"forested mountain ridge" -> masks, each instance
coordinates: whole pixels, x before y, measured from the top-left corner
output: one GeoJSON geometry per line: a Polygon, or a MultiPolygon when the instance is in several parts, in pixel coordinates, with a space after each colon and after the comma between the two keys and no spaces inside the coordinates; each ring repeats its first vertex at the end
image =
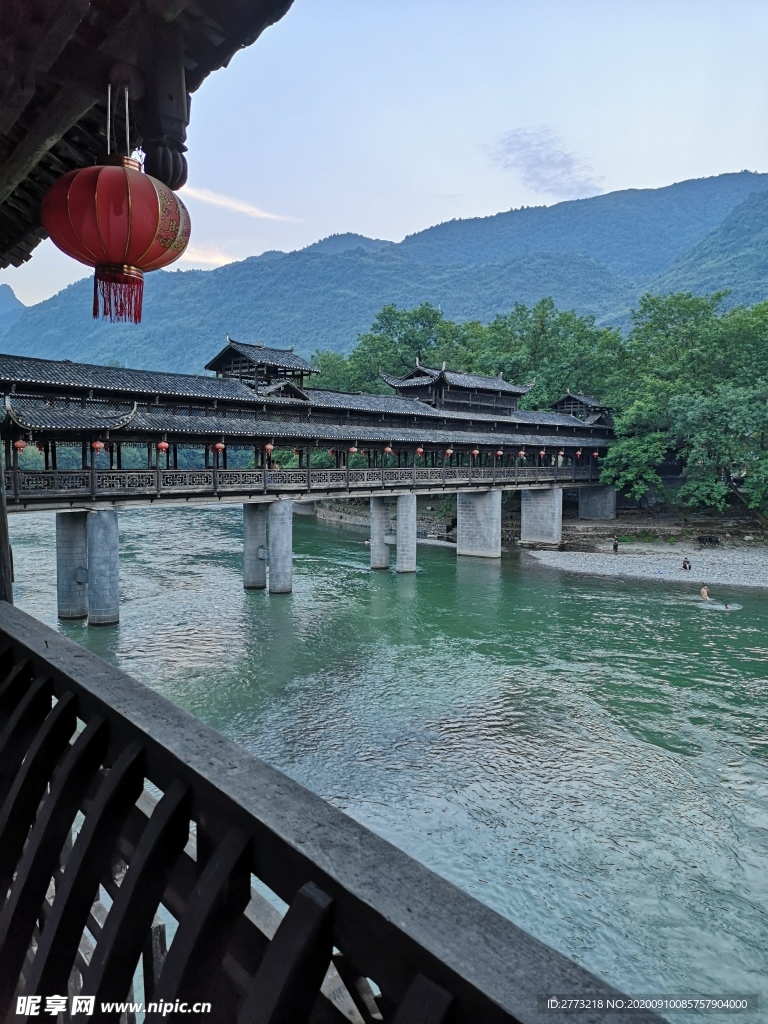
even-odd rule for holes
{"type": "Polygon", "coordinates": [[[412,307],[428,301],[453,320],[489,320],[521,303],[529,305],[550,296],[559,308],[594,314],[599,322],[627,324],[630,309],[645,291],[689,290],[702,293],[733,287],[732,303],[768,298],[765,273],[768,243],[768,175],[745,172],[684,182],[660,189],[623,191],[597,197],[438,225],[396,243],[351,234],[331,236],[294,253],[271,252],[210,271],[159,272],[147,276],[144,321],[140,326],[105,324],[91,320],[91,280],[84,280],[26,311],[4,331],[0,321],[0,350],[23,354],[198,373],[229,333],[232,337],[294,347],[305,356],[321,348],[348,354],[384,304],[412,307]]]}

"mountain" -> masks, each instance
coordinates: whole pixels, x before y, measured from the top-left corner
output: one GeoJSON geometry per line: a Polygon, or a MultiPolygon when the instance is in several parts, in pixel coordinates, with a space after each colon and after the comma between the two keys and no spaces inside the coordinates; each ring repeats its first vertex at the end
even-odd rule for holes
{"type": "Polygon", "coordinates": [[[10,286],[6,284],[0,284],[0,336],[4,330],[11,327],[19,318],[27,307],[18,299],[10,286]]]}
{"type": "Polygon", "coordinates": [[[296,348],[304,356],[321,347],[348,353],[386,302],[407,308],[428,300],[453,319],[488,319],[520,302],[530,304],[550,295],[559,307],[594,314],[601,322],[626,324],[629,308],[644,291],[688,290],[706,292],[733,286],[732,302],[768,298],[768,175],[745,172],[679,183],[661,189],[629,190],[577,201],[442,224],[394,243],[353,234],[333,235],[294,253],[271,252],[214,270],[160,272],[146,276],[144,321],[140,326],[98,323],[90,317],[92,282],[80,281],[48,300],[25,310],[0,336],[0,351],[103,363],[115,360],[137,367],[199,372],[229,334],[234,338],[296,348]]]}
{"type": "Polygon", "coordinates": [[[662,293],[685,290],[703,294],[725,289],[731,290],[729,301],[738,304],[752,304],[768,298],[768,189],[752,195],[730,212],[719,226],[668,268],[651,283],[651,289],[662,293]]]}

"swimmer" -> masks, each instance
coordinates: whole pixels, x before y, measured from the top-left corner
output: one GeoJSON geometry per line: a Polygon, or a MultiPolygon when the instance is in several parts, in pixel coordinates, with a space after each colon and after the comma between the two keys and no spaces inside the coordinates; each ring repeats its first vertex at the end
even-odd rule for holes
{"type": "Polygon", "coordinates": [[[704,602],[709,600],[709,590],[708,585],[704,584],[701,588],[700,592],[701,598],[704,602]]]}
{"type": "Polygon", "coordinates": [[[727,602],[724,606],[724,610],[729,611],[730,611],[730,604],[728,603],[727,602]]]}

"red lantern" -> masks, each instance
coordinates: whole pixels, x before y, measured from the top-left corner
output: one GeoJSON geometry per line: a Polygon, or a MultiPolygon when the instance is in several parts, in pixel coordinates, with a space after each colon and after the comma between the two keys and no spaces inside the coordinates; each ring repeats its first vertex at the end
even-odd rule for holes
{"type": "Polygon", "coordinates": [[[599,457],[599,453],[596,451],[595,450],[592,454],[595,459],[596,459],[599,457]]]}
{"type": "Polygon", "coordinates": [[[563,449],[558,452],[559,457],[564,457],[565,454],[563,449]]]}
{"type": "Polygon", "coordinates": [[[519,458],[521,459],[525,458],[526,454],[524,450],[520,450],[518,453],[519,458]]]}
{"type": "Polygon", "coordinates": [[[14,449],[20,453],[24,451],[28,444],[23,440],[16,440],[13,444],[14,449]]]}
{"type": "Polygon", "coordinates": [[[142,172],[137,161],[120,157],[113,164],[88,167],[69,172],[57,181],[42,199],[41,212],[43,226],[59,249],[80,262],[95,267],[93,316],[137,323],[141,322],[144,272],[168,266],[183,254],[190,236],[189,215],[182,201],[160,181],[142,172]]]}
{"type": "Polygon", "coordinates": [[[214,447],[217,452],[222,452],[224,451],[226,446],[223,442],[217,442],[214,447]]]}
{"type": "Polygon", "coordinates": [[[168,442],[164,441],[160,441],[157,445],[157,449],[162,453],[167,452],[170,446],[168,442]]]}
{"type": "Polygon", "coordinates": [[[423,447],[419,447],[416,449],[416,453],[419,457],[423,457],[424,453],[424,451],[423,447]]]}
{"type": "Polygon", "coordinates": [[[545,450],[541,449],[539,453],[540,457],[542,458],[544,457],[546,453],[545,450]]]}
{"type": "Polygon", "coordinates": [[[350,446],[348,450],[350,454],[355,454],[358,452],[358,448],[354,446],[350,446]]]}
{"type": "Polygon", "coordinates": [[[504,454],[502,450],[497,450],[496,452],[496,456],[500,458],[503,457],[504,454]]]}
{"type": "Polygon", "coordinates": [[[384,448],[384,453],[389,455],[393,454],[393,449],[388,446],[384,448]]]}
{"type": "Polygon", "coordinates": [[[104,448],[104,443],[98,440],[93,442],[91,446],[96,455],[100,455],[104,448]]]}
{"type": "Polygon", "coordinates": [[[445,455],[450,458],[453,454],[453,450],[449,448],[445,451],[445,455]]]}
{"type": "MultiPolygon", "coordinates": [[[[270,444],[265,444],[264,449],[267,454],[271,454],[271,453],[274,449],[274,445],[270,444]]],[[[333,453],[331,450],[331,454],[333,453]]]]}
{"type": "Polygon", "coordinates": [[[582,454],[582,452],[580,449],[575,452],[577,458],[581,458],[582,454]]]}
{"type": "Polygon", "coordinates": [[[479,450],[475,449],[474,449],[471,451],[471,455],[476,458],[480,453],[479,450]]]}

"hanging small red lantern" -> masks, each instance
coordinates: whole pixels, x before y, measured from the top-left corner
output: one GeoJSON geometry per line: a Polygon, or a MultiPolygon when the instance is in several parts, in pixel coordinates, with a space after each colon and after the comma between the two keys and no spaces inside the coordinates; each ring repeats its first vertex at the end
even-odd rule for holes
{"type": "Polygon", "coordinates": [[[521,459],[525,458],[526,454],[524,450],[520,450],[518,453],[519,458],[521,459]]]}
{"type": "Polygon", "coordinates": [[[93,316],[136,323],[141,322],[144,272],[166,267],[182,255],[189,241],[190,219],[183,202],[163,183],[143,172],[136,160],[118,156],[111,164],[91,166],[68,172],[51,187],[42,200],[41,219],[44,227],[57,247],[79,262],[95,267],[93,316]]]}
{"type": "Polygon", "coordinates": [[[424,451],[423,447],[419,447],[416,449],[416,453],[419,457],[423,457],[424,453],[424,451]]]}
{"type": "Polygon", "coordinates": [[[474,449],[471,451],[471,455],[476,458],[480,453],[478,449],[474,449]]]}
{"type": "Polygon", "coordinates": [[[157,445],[157,449],[162,453],[167,452],[170,446],[168,442],[164,441],[160,441],[157,445]]]}
{"type": "Polygon", "coordinates": [[[214,446],[216,451],[218,452],[222,452],[224,451],[226,446],[223,442],[217,442],[214,446]]]}
{"type": "Polygon", "coordinates": [[[13,445],[14,449],[19,452],[23,452],[27,446],[27,442],[23,440],[19,439],[14,442],[13,445]]]}
{"type": "Polygon", "coordinates": [[[564,450],[560,450],[558,453],[559,457],[564,457],[565,453],[564,450]]]}
{"type": "Polygon", "coordinates": [[[445,454],[447,457],[451,457],[453,454],[453,450],[449,448],[450,449],[446,449],[445,454]]]}
{"type": "Polygon", "coordinates": [[[393,449],[388,446],[384,448],[384,453],[389,455],[393,454],[393,449]]]}
{"type": "Polygon", "coordinates": [[[496,452],[496,456],[500,458],[503,457],[504,454],[502,450],[497,450],[496,452]]]}
{"type": "Polygon", "coordinates": [[[544,457],[546,453],[544,449],[543,449],[539,451],[539,455],[542,459],[544,457]]]}
{"type": "Polygon", "coordinates": [[[577,458],[581,458],[582,454],[582,452],[580,449],[575,452],[577,458]]]}
{"type": "Polygon", "coordinates": [[[355,454],[358,452],[358,448],[354,446],[350,446],[348,450],[350,454],[355,454]]]}
{"type": "Polygon", "coordinates": [[[271,454],[271,453],[274,449],[274,445],[270,444],[265,444],[264,449],[267,454],[271,454]]]}
{"type": "Polygon", "coordinates": [[[104,448],[104,443],[98,440],[93,442],[91,446],[96,455],[100,455],[104,448]]]}
{"type": "Polygon", "coordinates": [[[600,456],[599,455],[598,451],[594,451],[592,454],[595,459],[596,459],[600,456]]]}

